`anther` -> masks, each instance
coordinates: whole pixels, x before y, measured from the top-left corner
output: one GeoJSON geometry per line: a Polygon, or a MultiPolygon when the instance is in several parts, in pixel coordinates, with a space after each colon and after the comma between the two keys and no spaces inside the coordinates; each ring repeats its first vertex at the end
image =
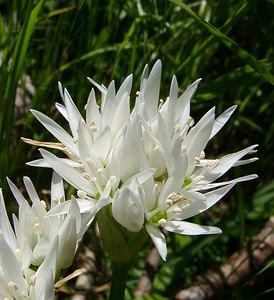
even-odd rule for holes
{"type": "Polygon", "coordinates": [[[82,175],[85,179],[90,180],[91,180],[91,175],[86,172],[83,172],[82,175]]]}
{"type": "Polygon", "coordinates": [[[44,208],[45,210],[47,207],[47,205],[45,201],[43,200],[40,201],[41,204],[44,208]]]}
{"type": "Polygon", "coordinates": [[[104,169],[102,168],[98,168],[97,170],[97,174],[102,174],[104,171],[104,169]]]}
{"type": "Polygon", "coordinates": [[[165,225],[167,223],[166,219],[162,219],[164,218],[161,219],[157,222],[161,225],[165,225]]]}
{"type": "Polygon", "coordinates": [[[12,282],[14,281],[9,281],[8,284],[9,288],[14,289],[12,290],[17,290],[18,288],[16,284],[17,283],[12,282]]]}
{"type": "Polygon", "coordinates": [[[90,127],[91,131],[95,133],[96,131],[97,133],[96,120],[92,120],[91,123],[90,127]]]}
{"type": "Polygon", "coordinates": [[[81,199],[85,199],[87,195],[88,194],[84,191],[80,190],[77,191],[77,196],[81,199]]]}
{"type": "Polygon", "coordinates": [[[91,158],[87,158],[86,161],[90,167],[96,169],[97,167],[95,163],[91,158]]]}
{"type": "Polygon", "coordinates": [[[178,124],[176,124],[175,127],[175,133],[180,133],[181,129],[181,126],[178,124]]]}
{"type": "Polygon", "coordinates": [[[182,213],[182,209],[179,207],[174,207],[173,212],[177,214],[180,213],[182,213]]]}
{"type": "Polygon", "coordinates": [[[191,116],[187,116],[186,121],[189,127],[192,127],[194,124],[194,120],[191,116]]]}

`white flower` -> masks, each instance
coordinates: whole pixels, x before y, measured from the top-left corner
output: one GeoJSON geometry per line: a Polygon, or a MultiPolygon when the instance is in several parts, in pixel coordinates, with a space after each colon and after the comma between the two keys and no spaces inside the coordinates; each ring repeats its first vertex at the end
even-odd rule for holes
{"type": "MultiPolygon", "coordinates": [[[[40,266],[45,259],[57,236],[59,240],[58,245],[57,269],[68,267],[72,262],[75,253],[79,243],[84,233],[89,226],[91,219],[90,215],[86,216],[85,214],[81,216],[78,204],[75,200],[65,201],[62,178],[57,174],[53,174],[51,189],[51,204],[49,208],[45,201],[40,199],[31,181],[28,177],[23,177],[25,186],[31,201],[31,205],[23,196],[15,185],[9,179],[8,182],[11,190],[17,201],[19,208],[19,217],[13,216],[13,220],[16,238],[19,249],[25,254],[22,257],[22,269],[27,268],[29,265],[40,266]],[[51,216],[52,210],[60,203],[65,203],[67,210],[66,214],[51,216]]],[[[13,235],[11,229],[9,234],[13,235]]]]}
{"type": "MultiPolygon", "coordinates": [[[[169,95],[165,101],[159,100],[161,73],[161,63],[158,59],[150,73],[146,65],[142,76],[140,89],[137,93],[134,109],[130,112],[129,99],[132,82],[132,76],[127,77],[116,95],[113,81],[107,89],[92,81],[102,94],[101,108],[97,106],[93,89],[87,104],[86,120],[84,121],[67,92],[59,89],[65,105],[56,104],[59,110],[69,123],[71,134],[69,134],[55,122],[41,113],[32,111],[35,116],[62,144],[31,142],[43,146],[48,146],[63,150],[68,155],[67,159],[59,158],[45,150],[41,149],[43,160],[33,161],[30,165],[51,167],[78,190],[79,204],[81,212],[90,212],[93,216],[103,207],[110,204],[112,215],[117,222],[129,231],[136,233],[146,229],[159,251],[163,259],[166,259],[166,243],[161,228],[181,234],[209,234],[222,232],[218,228],[187,223],[185,219],[200,213],[210,207],[218,201],[238,182],[254,179],[257,175],[250,175],[227,181],[216,181],[231,168],[255,161],[256,158],[241,160],[246,155],[253,151],[257,145],[251,146],[238,152],[227,155],[217,159],[207,158],[205,149],[208,142],[226,123],[237,106],[232,106],[216,118],[214,108],[208,111],[196,124],[190,114],[190,101],[197,88],[200,79],[189,86],[183,94],[179,96],[177,79],[173,76],[169,95]]],[[[64,206],[60,205],[57,211],[61,214],[65,212],[64,206]]]]}
{"type": "Polygon", "coordinates": [[[0,214],[1,218],[0,225],[0,299],[10,299],[21,300],[25,299],[38,300],[36,299],[47,300],[54,299],[54,282],[57,268],[58,248],[59,236],[56,236],[49,248],[42,264],[35,267],[31,264],[30,254],[27,250],[25,253],[26,248],[20,248],[20,242],[16,235],[13,231],[6,212],[2,191],[0,189],[0,214]]]}

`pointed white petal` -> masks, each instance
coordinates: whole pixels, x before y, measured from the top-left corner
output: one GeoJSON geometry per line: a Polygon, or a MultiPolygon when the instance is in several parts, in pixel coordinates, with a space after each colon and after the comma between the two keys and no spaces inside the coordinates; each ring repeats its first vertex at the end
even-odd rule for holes
{"type": "Polygon", "coordinates": [[[26,200],[19,190],[12,181],[8,178],[7,177],[7,181],[11,191],[13,194],[19,206],[21,206],[24,202],[25,204],[26,200]]]}
{"type": "Polygon", "coordinates": [[[4,238],[7,242],[10,247],[14,250],[17,248],[17,244],[13,229],[12,228],[7,214],[5,205],[4,200],[3,194],[2,193],[2,189],[0,189],[0,232],[2,232],[4,238]]]}
{"type": "Polygon", "coordinates": [[[49,165],[61,176],[72,185],[79,190],[81,190],[85,191],[88,195],[92,195],[94,191],[91,186],[91,184],[88,180],[84,178],[80,172],[65,163],[54,155],[47,151],[43,149],[39,149],[42,155],[49,165]]]}
{"type": "Polygon", "coordinates": [[[58,232],[59,237],[58,254],[58,268],[66,268],[70,266],[73,260],[76,249],[76,221],[75,216],[71,215],[68,215],[65,220],[62,224],[58,232]]]}
{"type": "Polygon", "coordinates": [[[1,272],[4,276],[6,283],[10,282],[14,282],[16,285],[18,290],[22,292],[26,289],[25,282],[22,275],[21,268],[16,257],[14,253],[10,247],[5,240],[3,234],[0,233],[0,258],[1,272]]]}
{"type": "Polygon", "coordinates": [[[78,151],[76,146],[73,142],[73,140],[71,136],[59,125],[48,117],[40,112],[32,109],[33,110],[30,110],[39,122],[40,121],[43,126],[52,134],[62,143],[74,154],[78,157],[78,151]]]}
{"type": "Polygon", "coordinates": [[[205,226],[192,223],[183,221],[168,221],[163,227],[167,230],[173,232],[185,235],[194,235],[213,234],[218,234],[222,232],[220,228],[215,227],[211,226],[205,226]]]}
{"type": "Polygon", "coordinates": [[[92,89],[89,95],[86,108],[86,121],[88,126],[91,126],[95,121],[95,125],[98,132],[102,131],[101,130],[101,115],[96,101],[95,92],[93,88],[92,89]]]}
{"type": "Polygon", "coordinates": [[[58,240],[58,236],[56,236],[48,252],[48,254],[44,261],[38,269],[36,273],[36,277],[34,289],[35,289],[35,299],[40,299],[47,300],[45,299],[53,300],[54,292],[54,285],[53,285],[55,277],[56,271],[57,262],[58,246],[59,242],[58,240]],[[44,298],[47,296],[49,298],[44,298]]]}
{"type": "Polygon", "coordinates": [[[213,128],[211,134],[210,139],[217,134],[226,123],[233,113],[237,107],[237,105],[234,105],[229,108],[224,112],[217,118],[215,120],[213,128]]]}
{"type": "Polygon", "coordinates": [[[58,110],[67,121],[69,121],[67,111],[65,106],[57,102],[56,101],[55,105],[58,110]]]}
{"type": "Polygon", "coordinates": [[[188,169],[187,173],[189,174],[193,169],[195,165],[195,157],[200,155],[201,152],[205,147],[209,139],[212,129],[214,121],[214,112],[215,108],[212,108],[211,110],[206,113],[203,117],[197,124],[197,125],[192,128],[187,135],[182,144],[182,146],[186,147],[187,154],[188,160],[188,169]]]}
{"type": "Polygon", "coordinates": [[[97,87],[99,91],[101,91],[102,94],[106,94],[107,90],[103,85],[99,85],[97,82],[92,79],[88,77],[87,79],[96,87],[97,87]]]}
{"type": "MultiPolygon", "coordinates": [[[[51,166],[47,163],[45,159],[38,159],[26,163],[28,166],[41,167],[51,168],[51,166]]],[[[70,159],[62,158],[59,159],[62,160],[67,164],[74,168],[78,168],[82,167],[82,164],[78,162],[74,161],[70,159]]]]}
{"type": "Polygon", "coordinates": [[[164,261],[166,260],[167,252],[166,240],[164,235],[160,230],[159,228],[154,226],[150,224],[146,224],[146,229],[152,240],[158,251],[160,255],[164,261]]]}
{"type": "Polygon", "coordinates": [[[69,123],[73,137],[77,139],[78,135],[77,131],[79,122],[83,119],[79,111],[72,100],[70,95],[67,90],[68,89],[65,89],[64,94],[64,102],[66,107],[69,123]]]}
{"type": "MultiPolygon", "coordinates": [[[[253,145],[237,152],[223,156],[219,161],[217,165],[212,170],[210,173],[210,181],[214,181],[215,180],[224,174],[236,163],[244,156],[257,147],[257,145],[253,145]],[[215,173],[215,177],[214,175],[215,173]]],[[[208,181],[206,177],[204,179],[205,182],[208,181]]]]}
{"type": "Polygon", "coordinates": [[[158,104],[160,89],[161,74],[162,70],[162,65],[160,60],[157,60],[152,69],[146,81],[145,82],[144,91],[140,90],[143,94],[144,102],[145,100],[146,110],[145,108],[148,118],[150,119],[155,116],[157,112],[158,104]]]}
{"type": "Polygon", "coordinates": [[[102,132],[98,135],[94,143],[94,151],[99,159],[103,162],[106,158],[108,154],[110,149],[111,139],[111,131],[109,127],[110,126],[106,126],[102,132]]]}
{"type": "Polygon", "coordinates": [[[53,172],[51,184],[51,208],[55,207],[57,203],[59,203],[65,201],[65,197],[63,181],[61,176],[57,173],[54,170],[53,172]]]}

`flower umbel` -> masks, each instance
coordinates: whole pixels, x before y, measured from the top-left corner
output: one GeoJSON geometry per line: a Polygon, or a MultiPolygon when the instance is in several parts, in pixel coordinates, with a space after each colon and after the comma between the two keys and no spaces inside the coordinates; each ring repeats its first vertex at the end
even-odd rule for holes
{"type": "Polygon", "coordinates": [[[13,215],[13,230],[8,218],[1,189],[0,192],[0,299],[30,299],[35,300],[39,299],[46,300],[54,299],[55,286],[55,282],[60,275],[60,270],[71,265],[78,245],[84,233],[89,226],[91,219],[89,215],[81,214],[78,204],[74,199],[65,202],[62,178],[58,174],[54,173],[51,186],[51,203],[49,207],[46,202],[40,199],[31,181],[28,177],[24,177],[24,183],[30,199],[31,205],[24,197],[15,185],[9,179],[8,182],[11,190],[17,201],[19,208],[18,217],[13,215]],[[67,212],[60,215],[50,216],[51,210],[58,206],[58,203],[66,203],[67,212]]]}
{"type": "MultiPolygon", "coordinates": [[[[169,95],[165,101],[159,100],[162,63],[158,60],[149,73],[147,65],[142,74],[140,89],[136,94],[135,107],[130,112],[130,97],[132,82],[132,75],[127,77],[116,93],[114,81],[106,88],[89,79],[101,93],[101,106],[97,105],[95,91],[91,90],[86,107],[86,117],[82,117],[66,89],[64,91],[59,83],[59,90],[64,104],[57,103],[56,107],[68,122],[71,134],[66,131],[54,121],[40,112],[32,110],[33,115],[58,139],[59,143],[43,143],[27,140],[31,143],[60,149],[66,154],[68,158],[60,158],[43,149],[39,150],[44,158],[28,164],[36,166],[51,167],[77,189],[77,199],[81,213],[88,212],[94,217],[103,207],[108,207],[108,218],[114,218],[120,224],[121,228],[135,234],[146,230],[165,261],[167,253],[165,237],[161,229],[181,234],[192,235],[221,233],[219,228],[189,223],[185,220],[208,209],[222,198],[236,183],[257,178],[254,174],[226,181],[220,181],[221,176],[233,167],[253,162],[257,158],[241,159],[253,151],[257,145],[251,146],[237,152],[215,159],[207,157],[205,149],[209,140],[214,137],[229,119],[236,107],[232,106],[216,118],[214,108],[208,111],[196,124],[190,113],[190,101],[198,86],[200,79],[190,85],[183,94],[179,95],[176,76],[172,78],[169,95]]],[[[66,211],[66,207],[60,203],[56,210],[60,215],[66,211]]]]}

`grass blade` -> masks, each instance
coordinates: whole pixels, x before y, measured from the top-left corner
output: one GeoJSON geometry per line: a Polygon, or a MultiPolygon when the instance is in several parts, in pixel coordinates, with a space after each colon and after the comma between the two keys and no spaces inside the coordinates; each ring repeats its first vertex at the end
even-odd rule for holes
{"type": "Polygon", "coordinates": [[[237,55],[243,61],[250,66],[255,70],[267,81],[274,85],[274,76],[252,55],[244,49],[240,47],[237,43],[211,24],[204,20],[198,15],[188,6],[180,0],[169,0],[180,7],[191,16],[207,30],[211,34],[237,55]]]}

